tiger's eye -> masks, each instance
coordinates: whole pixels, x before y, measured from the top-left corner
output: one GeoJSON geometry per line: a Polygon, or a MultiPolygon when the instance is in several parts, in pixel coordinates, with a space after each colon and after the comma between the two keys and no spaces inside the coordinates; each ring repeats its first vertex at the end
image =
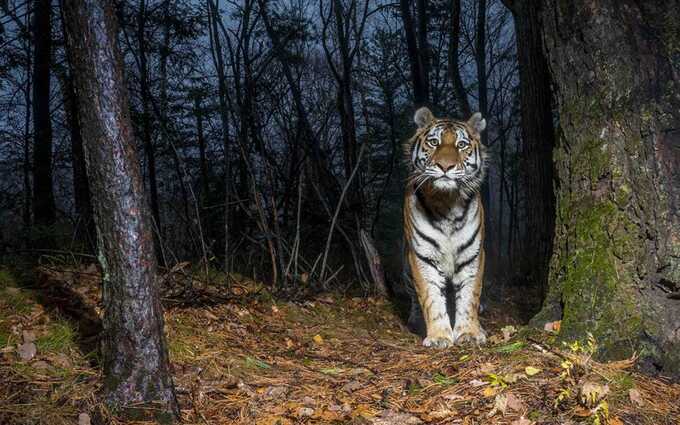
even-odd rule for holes
{"type": "Polygon", "coordinates": [[[463,149],[467,147],[469,145],[467,141],[463,140],[459,140],[457,144],[458,149],[463,149]]]}

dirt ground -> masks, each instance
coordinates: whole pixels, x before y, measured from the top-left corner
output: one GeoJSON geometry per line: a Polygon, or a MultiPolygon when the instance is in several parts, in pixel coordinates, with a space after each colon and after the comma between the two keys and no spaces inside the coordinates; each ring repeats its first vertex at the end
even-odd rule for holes
{"type": "MultiPolygon", "coordinates": [[[[497,311],[488,311],[482,320],[491,337],[488,346],[437,350],[423,348],[418,337],[406,331],[391,302],[373,298],[352,298],[328,293],[300,302],[276,300],[262,285],[237,277],[215,276],[202,280],[176,269],[163,278],[166,326],[171,362],[183,423],[192,424],[470,424],[680,424],[680,385],[661,377],[651,378],[635,372],[635,358],[603,364],[589,358],[597,341],[567,344],[558,342],[559,323],[546,324],[547,331],[528,330],[497,311]]],[[[101,381],[96,351],[99,313],[99,274],[94,266],[44,266],[23,278],[5,268],[0,276],[0,424],[58,424],[123,423],[110,416],[97,396],[101,381]]]]}

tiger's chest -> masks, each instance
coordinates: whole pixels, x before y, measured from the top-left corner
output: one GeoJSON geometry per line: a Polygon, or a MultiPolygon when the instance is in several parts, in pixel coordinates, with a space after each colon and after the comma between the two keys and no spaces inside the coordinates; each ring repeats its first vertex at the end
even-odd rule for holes
{"type": "Polygon", "coordinates": [[[430,259],[436,264],[440,272],[448,276],[453,276],[458,272],[462,263],[469,257],[481,249],[481,220],[482,214],[480,214],[481,203],[478,197],[474,197],[466,202],[462,200],[455,202],[444,215],[428,209],[422,200],[413,195],[411,200],[412,204],[411,212],[412,216],[411,245],[418,255],[430,259]]]}

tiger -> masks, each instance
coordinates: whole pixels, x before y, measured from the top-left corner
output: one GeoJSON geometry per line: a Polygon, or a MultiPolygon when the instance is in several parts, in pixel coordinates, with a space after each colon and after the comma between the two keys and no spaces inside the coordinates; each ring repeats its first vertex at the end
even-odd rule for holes
{"type": "Polygon", "coordinates": [[[404,144],[404,150],[410,174],[406,184],[403,217],[407,267],[410,271],[415,297],[412,296],[412,318],[420,310],[424,319],[426,333],[422,343],[425,347],[446,348],[457,344],[474,343],[480,345],[486,343],[486,334],[479,321],[479,309],[485,259],[484,244],[484,212],[480,191],[486,172],[486,150],[480,139],[487,122],[478,111],[466,121],[436,118],[428,108],[422,107],[415,112],[414,121],[417,126],[416,134],[404,144]],[[447,292],[451,290],[455,291],[455,322],[453,326],[447,308],[447,292]]]}

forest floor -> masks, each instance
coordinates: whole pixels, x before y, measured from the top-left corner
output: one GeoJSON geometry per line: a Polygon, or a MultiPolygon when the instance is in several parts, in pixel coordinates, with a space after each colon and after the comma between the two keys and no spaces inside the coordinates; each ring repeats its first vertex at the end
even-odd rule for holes
{"type": "MultiPolygon", "coordinates": [[[[482,318],[491,340],[484,348],[467,347],[434,351],[420,346],[420,339],[406,330],[390,302],[372,298],[352,298],[330,293],[299,302],[277,300],[261,285],[244,279],[201,282],[177,268],[164,278],[165,316],[170,357],[184,424],[312,424],[343,423],[392,425],[429,423],[466,424],[680,424],[680,385],[661,378],[652,378],[635,372],[635,359],[603,364],[591,360],[589,344],[558,344],[555,339],[560,323],[548,324],[548,332],[525,329],[505,315],[488,313],[482,318]]],[[[115,423],[96,396],[102,380],[95,349],[100,307],[99,274],[93,266],[43,266],[24,277],[0,268],[0,424],[64,424],[115,423]]]]}

